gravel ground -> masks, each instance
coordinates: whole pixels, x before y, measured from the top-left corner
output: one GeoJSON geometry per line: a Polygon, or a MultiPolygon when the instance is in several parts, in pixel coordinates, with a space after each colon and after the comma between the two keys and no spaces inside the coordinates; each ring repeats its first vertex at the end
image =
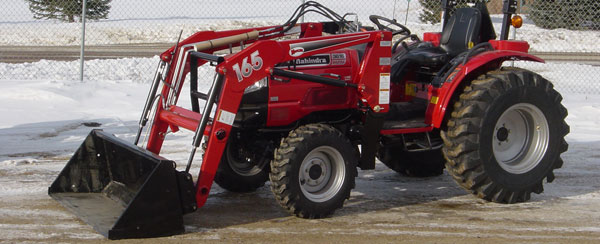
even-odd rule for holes
{"type": "MultiPolygon", "coordinates": [[[[505,242],[516,243],[600,243],[600,153],[592,151],[597,150],[597,143],[571,143],[570,150],[564,154],[565,164],[563,168],[556,171],[556,180],[551,184],[546,184],[544,194],[533,195],[530,202],[510,205],[490,203],[472,196],[456,185],[447,173],[437,177],[423,178],[408,178],[397,174],[378,162],[376,170],[359,172],[356,188],[344,207],[329,218],[314,220],[302,219],[290,216],[275,202],[268,185],[253,193],[239,194],[227,192],[215,185],[206,205],[194,213],[184,216],[187,233],[163,238],[124,240],[118,242],[137,243],[179,243],[183,242],[206,243],[397,243],[458,243],[505,242]]],[[[56,202],[46,195],[46,189],[69,157],[38,154],[37,160],[4,160],[0,165],[0,243],[57,242],[77,243],[102,242],[108,241],[56,202]]]]}

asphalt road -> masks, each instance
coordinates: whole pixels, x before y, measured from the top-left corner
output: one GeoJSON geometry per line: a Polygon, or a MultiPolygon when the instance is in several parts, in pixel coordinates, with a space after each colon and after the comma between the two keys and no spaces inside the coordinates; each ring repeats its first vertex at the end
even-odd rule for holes
{"type": "MultiPolygon", "coordinates": [[[[80,46],[0,46],[0,62],[9,63],[15,63],[34,62],[42,59],[66,61],[78,60],[80,57],[80,46]]],[[[86,52],[85,57],[86,60],[95,59],[104,59],[134,57],[152,57],[161,53],[170,48],[174,44],[164,43],[156,44],[126,44],[114,45],[88,46],[85,48],[86,52]]],[[[533,54],[542,58],[550,62],[566,62],[596,65],[600,65],[600,53],[566,53],[534,52],[533,54]]]]}
{"type": "MultiPolygon", "coordinates": [[[[34,62],[43,59],[65,61],[79,60],[81,48],[78,46],[0,46],[0,62],[9,63],[15,63],[34,62]]],[[[160,54],[172,46],[174,44],[136,44],[132,45],[126,44],[121,45],[85,46],[85,60],[96,59],[108,59],[132,57],[152,57],[160,54]]]]}

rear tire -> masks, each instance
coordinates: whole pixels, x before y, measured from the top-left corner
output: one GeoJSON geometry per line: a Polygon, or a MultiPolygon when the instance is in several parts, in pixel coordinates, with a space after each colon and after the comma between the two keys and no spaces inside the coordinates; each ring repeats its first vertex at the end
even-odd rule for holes
{"type": "Polygon", "coordinates": [[[232,192],[251,192],[263,186],[268,179],[268,164],[271,158],[267,157],[262,157],[254,152],[250,152],[246,145],[239,139],[235,138],[234,133],[232,133],[220,161],[214,180],[220,187],[232,192]]]}
{"type": "Polygon", "coordinates": [[[562,98],[549,81],[530,71],[512,68],[504,68],[498,71],[492,71],[471,82],[464,90],[459,99],[454,105],[454,109],[448,122],[446,131],[441,131],[444,142],[443,152],[447,160],[447,169],[459,185],[485,200],[501,203],[523,202],[529,200],[532,192],[539,193],[543,192],[543,178],[550,182],[554,180],[553,170],[561,167],[563,162],[559,155],[569,149],[564,137],[569,131],[569,127],[564,120],[568,113],[561,103],[562,98]]]}
{"type": "Polygon", "coordinates": [[[355,149],[348,139],[338,130],[331,126],[323,124],[308,124],[300,127],[290,132],[288,136],[282,140],[280,146],[275,152],[271,167],[270,179],[272,191],[280,205],[293,215],[304,218],[321,218],[330,215],[337,209],[342,207],[345,200],[350,197],[350,192],[354,188],[357,171],[356,167],[358,159],[355,149]]]}

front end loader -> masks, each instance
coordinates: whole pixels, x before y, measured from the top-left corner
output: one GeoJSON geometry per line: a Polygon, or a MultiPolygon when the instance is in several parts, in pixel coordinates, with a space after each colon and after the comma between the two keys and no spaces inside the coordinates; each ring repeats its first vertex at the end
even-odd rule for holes
{"type": "Polygon", "coordinates": [[[505,0],[503,26],[498,40],[485,4],[481,2],[467,8],[454,8],[456,1],[443,1],[444,16],[442,33],[425,33],[422,40],[397,21],[374,15],[369,18],[376,27],[363,26],[356,20],[345,19],[353,14],[340,15],[314,1],[308,1],[300,6],[289,20],[282,25],[223,31],[202,31],[182,40],[161,55],[159,64],[140,119],[138,132],[132,144],[100,130],[93,130],[49,188],[49,195],[109,239],[165,236],[184,232],[182,216],[204,206],[214,182],[226,190],[236,192],[252,192],[269,180],[271,189],[278,203],[292,215],[304,218],[320,218],[329,216],[342,206],[354,187],[358,169],[375,169],[376,158],[402,175],[421,177],[440,175],[445,168],[462,187],[480,198],[499,203],[513,203],[527,201],[532,193],[542,193],[542,180],[553,181],[553,170],[562,167],[561,153],[568,149],[564,137],[570,129],[564,121],[567,112],[560,103],[561,98],[549,81],[531,71],[501,66],[507,60],[544,61],[527,53],[530,46],[524,41],[507,40],[510,25],[518,22],[515,0],[505,0]],[[184,170],[178,170],[174,162],[159,156],[165,137],[183,128],[195,132],[190,154],[184,170]],[[307,12],[319,13],[331,21],[299,23],[299,19],[307,12]],[[189,85],[191,104],[189,109],[177,104],[186,81],[189,85]],[[195,183],[188,171],[201,158],[200,172],[195,183]],[[210,66],[214,73],[210,82],[203,82],[202,70],[210,66]]]}

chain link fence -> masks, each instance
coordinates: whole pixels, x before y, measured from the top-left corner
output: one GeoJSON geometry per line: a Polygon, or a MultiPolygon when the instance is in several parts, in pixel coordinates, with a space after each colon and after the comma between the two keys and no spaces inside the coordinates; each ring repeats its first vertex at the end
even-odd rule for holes
{"type": "MultiPolygon", "coordinates": [[[[85,62],[85,80],[110,79],[121,73],[137,82],[148,82],[157,62],[157,57],[128,59],[136,68],[108,65],[111,58],[134,57],[154,57],[175,43],[181,30],[184,38],[200,30],[221,30],[280,24],[288,19],[303,0],[267,0],[245,1],[221,0],[180,0],[176,1],[154,0],[87,0],[86,47],[86,59],[102,59],[85,62]]],[[[600,0],[519,0],[519,11],[524,18],[524,26],[512,33],[511,38],[528,41],[532,52],[550,60],[548,64],[516,63],[549,77],[561,91],[600,94],[600,83],[594,78],[600,76],[600,50],[596,43],[600,38],[600,0]]],[[[0,11],[0,80],[24,80],[40,78],[34,74],[36,65],[55,65],[54,69],[41,77],[78,80],[78,62],[79,52],[81,41],[81,0],[0,0],[3,7],[0,11]],[[34,62],[24,66],[22,62],[34,62]]],[[[367,17],[373,14],[395,19],[416,34],[421,35],[425,32],[438,32],[441,28],[439,21],[441,0],[409,0],[343,1],[321,0],[320,3],[339,13],[357,13],[362,24],[372,25],[367,17]]],[[[488,6],[496,32],[500,31],[502,16],[502,0],[489,0],[488,6]]],[[[307,14],[305,21],[326,20],[316,14],[307,14]]],[[[459,4],[465,5],[474,0],[458,0],[459,4]]]]}

